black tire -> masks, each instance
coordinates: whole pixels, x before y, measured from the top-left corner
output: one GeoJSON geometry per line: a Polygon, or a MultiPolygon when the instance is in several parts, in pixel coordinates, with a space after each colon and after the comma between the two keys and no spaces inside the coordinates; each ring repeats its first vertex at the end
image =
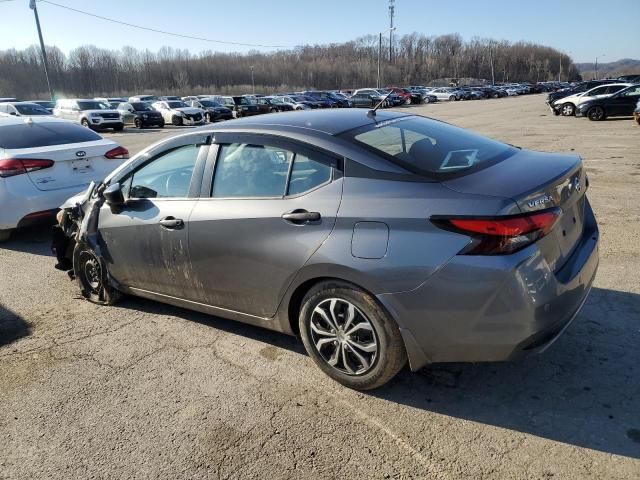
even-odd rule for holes
{"type": "Polygon", "coordinates": [[[206,113],[205,116],[205,121],[208,123],[213,123],[214,120],[213,119],[212,115],[210,113],[206,113]]]}
{"type": "MultiPolygon", "coordinates": [[[[336,281],[328,281],[317,284],[303,298],[299,319],[300,334],[307,353],[325,374],[346,387],[358,390],[368,390],[380,387],[393,378],[405,365],[407,358],[402,338],[396,323],[371,295],[346,282],[336,281]],[[334,337],[320,337],[321,339],[330,338],[318,348],[314,336],[318,336],[318,322],[323,322],[325,317],[318,316],[316,307],[323,309],[332,305],[332,299],[338,300],[334,303],[338,308],[347,307],[351,303],[355,316],[352,325],[367,324],[372,329],[357,329],[356,333],[348,334],[349,329],[341,330],[346,322],[346,311],[336,315],[337,329],[334,337]],[[353,348],[354,342],[358,345],[367,346],[375,345],[375,353],[353,348]],[[344,361],[358,369],[348,373],[344,361]],[[365,356],[369,364],[360,362],[356,355],[365,356]],[[329,363],[334,357],[338,359],[334,367],[329,363]],[[317,329],[312,330],[311,321],[317,329]],[[330,354],[331,359],[324,358],[330,354]]],[[[326,335],[334,335],[327,331],[326,335]]]]}
{"type": "Polygon", "coordinates": [[[606,114],[604,108],[600,106],[594,106],[588,110],[587,115],[589,119],[589,120],[596,121],[601,121],[605,119],[606,118],[606,114]]]}
{"type": "Polygon", "coordinates": [[[453,95],[452,94],[449,98],[449,101],[456,101],[457,99],[457,97],[453,95]]]}
{"type": "Polygon", "coordinates": [[[143,128],[143,124],[140,118],[135,118],[134,120],[134,124],[136,128],[141,129],[143,128]]]}
{"type": "Polygon", "coordinates": [[[175,126],[182,126],[183,124],[183,118],[179,116],[176,115],[172,117],[172,124],[175,126]]]}
{"type": "Polygon", "coordinates": [[[83,118],[80,123],[81,123],[81,125],[87,128],[90,128],[91,130],[91,126],[88,120],[89,119],[83,118]]]}
{"type": "Polygon", "coordinates": [[[120,132],[124,130],[124,125],[118,125],[120,126],[113,127],[114,132],[120,132]]]}
{"type": "Polygon", "coordinates": [[[163,121],[159,123],[158,126],[160,128],[164,128],[165,126],[165,122],[163,121]]]}
{"type": "Polygon", "coordinates": [[[82,295],[91,302],[101,305],[114,305],[123,295],[109,284],[106,267],[102,259],[98,257],[92,249],[86,243],[81,242],[75,245],[73,253],[73,270],[82,295]]]}
{"type": "Polygon", "coordinates": [[[571,103],[568,102],[563,104],[560,108],[561,112],[563,116],[573,116],[575,113],[575,106],[571,103]]]}

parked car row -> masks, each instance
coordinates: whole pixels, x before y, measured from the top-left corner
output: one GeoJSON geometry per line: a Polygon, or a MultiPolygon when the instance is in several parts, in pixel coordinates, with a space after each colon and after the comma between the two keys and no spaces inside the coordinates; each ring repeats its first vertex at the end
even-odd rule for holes
{"type": "Polygon", "coordinates": [[[634,116],[638,120],[636,113],[640,99],[640,82],[627,82],[619,80],[605,79],[607,80],[594,80],[578,83],[549,94],[546,103],[555,115],[585,117],[595,121],[600,121],[610,117],[634,116]]]}

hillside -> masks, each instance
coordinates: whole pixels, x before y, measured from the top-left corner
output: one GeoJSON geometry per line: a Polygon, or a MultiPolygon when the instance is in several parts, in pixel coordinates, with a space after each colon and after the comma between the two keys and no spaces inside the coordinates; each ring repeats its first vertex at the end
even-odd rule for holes
{"type": "MultiPolygon", "coordinates": [[[[637,73],[640,74],[640,60],[634,59],[622,59],[614,62],[598,63],[598,77],[610,76],[613,77],[621,75],[637,73]]],[[[595,72],[595,67],[594,63],[575,63],[575,65],[578,70],[585,79],[593,77],[595,72]]]]}

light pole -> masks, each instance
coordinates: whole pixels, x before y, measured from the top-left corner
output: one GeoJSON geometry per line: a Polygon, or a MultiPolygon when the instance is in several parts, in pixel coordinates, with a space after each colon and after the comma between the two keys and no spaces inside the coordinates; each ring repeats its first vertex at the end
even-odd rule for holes
{"type": "MultiPolygon", "coordinates": [[[[377,76],[377,88],[380,88],[381,72],[381,59],[382,39],[382,35],[396,30],[396,27],[392,27],[382,32],[379,32],[379,46],[378,53],[377,76]]],[[[391,49],[391,44],[390,47],[391,49]]]]}
{"type": "Polygon", "coordinates": [[[255,90],[254,73],[254,67],[252,64],[250,67],[251,73],[252,91],[252,92],[255,96],[255,90]]]}
{"type": "MultiPolygon", "coordinates": [[[[594,79],[597,80],[598,78],[598,56],[596,56],[595,59],[595,66],[594,79]]],[[[601,58],[607,55],[604,54],[601,54],[600,56],[601,58]]]]}
{"type": "Polygon", "coordinates": [[[54,97],[50,82],[48,70],[48,64],[45,47],[41,30],[37,8],[36,4],[36,0],[30,0],[29,6],[34,12],[35,20],[39,38],[40,43],[44,69],[47,85],[50,95],[52,102],[54,97]]]}

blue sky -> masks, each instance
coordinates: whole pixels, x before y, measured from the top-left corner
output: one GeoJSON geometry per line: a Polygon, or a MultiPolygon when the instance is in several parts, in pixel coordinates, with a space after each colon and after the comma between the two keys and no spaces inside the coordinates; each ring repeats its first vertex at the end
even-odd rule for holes
{"type": "MultiPolygon", "coordinates": [[[[599,0],[493,0],[482,2],[470,0],[457,0],[454,7],[442,0],[396,0],[396,34],[417,32],[433,35],[458,32],[466,39],[476,36],[514,41],[523,40],[544,44],[563,50],[579,62],[590,62],[597,56],[602,63],[623,58],[640,58],[640,0],[618,0],[612,4],[599,0]]],[[[158,29],[235,42],[277,45],[320,44],[345,41],[388,28],[387,0],[326,0],[310,2],[299,0],[236,0],[232,2],[215,0],[52,0],[57,3],[108,17],[158,29]]],[[[41,2],[38,6],[46,44],[57,46],[66,52],[82,44],[91,44],[105,48],[118,48],[127,45],[154,50],[166,45],[195,52],[210,49],[220,51],[249,51],[249,47],[232,46],[178,38],[117,25],[41,2]]],[[[25,47],[38,42],[32,12],[28,7],[28,0],[0,1],[0,49],[25,47]]]]}

